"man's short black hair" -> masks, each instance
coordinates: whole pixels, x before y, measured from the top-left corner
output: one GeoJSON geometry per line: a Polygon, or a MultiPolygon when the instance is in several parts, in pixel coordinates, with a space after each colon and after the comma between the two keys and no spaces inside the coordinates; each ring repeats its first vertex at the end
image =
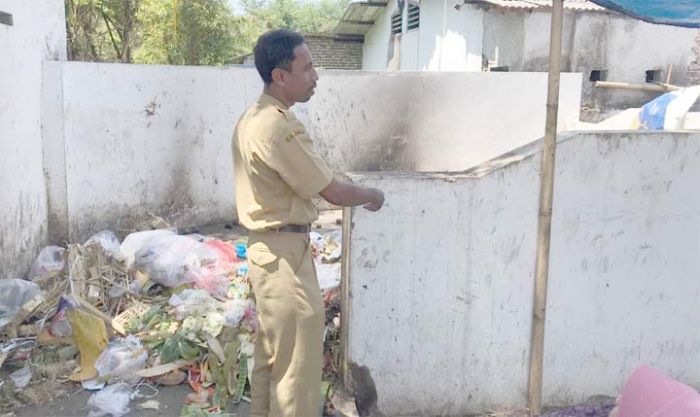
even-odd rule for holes
{"type": "Polygon", "coordinates": [[[272,83],[272,69],[279,68],[289,71],[291,68],[291,62],[294,58],[294,49],[305,42],[304,38],[298,33],[290,30],[282,29],[267,32],[259,37],[254,48],[255,65],[259,73],[265,84],[272,83]]]}

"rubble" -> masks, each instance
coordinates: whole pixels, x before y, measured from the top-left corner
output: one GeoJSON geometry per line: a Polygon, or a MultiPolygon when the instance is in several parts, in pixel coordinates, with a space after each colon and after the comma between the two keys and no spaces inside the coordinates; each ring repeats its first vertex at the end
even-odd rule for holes
{"type": "MultiPolygon", "coordinates": [[[[254,298],[248,279],[245,237],[223,240],[199,234],[179,235],[166,224],[159,223],[160,229],[129,233],[121,243],[112,231],[98,232],[83,244],[71,243],[64,248],[48,246],[36,259],[31,281],[5,280],[0,283],[15,289],[1,292],[7,297],[0,299],[0,366],[0,414],[11,412],[26,404],[46,403],[56,396],[85,389],[93,392],[86,406],[91,416],[124,415],[130,410],[160,409],[157,396],[145,398],[138,392],[141,386],[168,386],[186,384],[193,390],[183,401],[181,416],[226,416],[229,405],[249,400],[249,381],[252,370],[256,323],[254,298]],[[147,400],[130,404],[135,399],[147,400]]],[[[314,258],[319,270],[319,279],[327,309],[324,364],[324,388],[329,398],[339,370],[340,346],[339,325],[340,235],[336,232],[312,235],[314,258]]]]}

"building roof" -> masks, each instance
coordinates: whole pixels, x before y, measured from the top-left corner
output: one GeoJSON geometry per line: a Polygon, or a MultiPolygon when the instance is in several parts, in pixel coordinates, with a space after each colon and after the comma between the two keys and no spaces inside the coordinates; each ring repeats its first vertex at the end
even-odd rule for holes
{"type": "MultiPolygon", "coordinates": [[[[333,34],[340,35],[364,35],[373,25],[377,17],[388,3],[382,0],[374,1],[354,1],[350,3],[344,14],[338,24],[333,31],[333,34]]],[[[529,11],[535,9],[544,9],[552,7],[552,0],[461,0],[466,4],[476,4],[487,5],[515,10],[529,11]]],[[[604,11],[606,9],[587,0],[564,0],[564,7],[567,10],[578,11],[604,11]]]]}
{"type": "Polygon", "coordinates": [[[339,23],[333,31],[334,34],[351,35],[364,35],[372,26],[376,18],[388,3],[385,1],[358,1],[350,3],[339,23]]]}
{"type": "MultiPolygon", "coordinates": [[[[504,8],[513,9],[530,10],[535,9],[552,8],[552,0],[464,0],[465,4],[486,4],[504,8]]],[[[576,11],[602,11],[606,9],[587,0],[564,0],[564,9],[576,11]]]]}

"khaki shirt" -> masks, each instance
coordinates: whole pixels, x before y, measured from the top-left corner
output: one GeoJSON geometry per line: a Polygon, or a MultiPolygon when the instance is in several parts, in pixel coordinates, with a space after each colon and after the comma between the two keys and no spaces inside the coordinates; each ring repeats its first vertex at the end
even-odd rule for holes
{"type": "Polygon", "coordinates": [[[333,178],[332,174],[325,162],[314,152],[311,139],[302,123],[280,101],[264,93],[241,117],[235,129],[232,147],[233,149],[236,203],[239,221],[247,229],[257,231],[295,224],[300,225],[309,224],[318,218],[318,213],[310,199],[328,186],[333,178]]]}

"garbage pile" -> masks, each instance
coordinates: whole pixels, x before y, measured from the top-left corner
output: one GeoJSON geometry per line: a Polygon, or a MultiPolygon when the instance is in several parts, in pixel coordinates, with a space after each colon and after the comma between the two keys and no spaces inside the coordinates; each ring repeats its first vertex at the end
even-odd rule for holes
{"type": "MultiPolygon", "coordinates": [[[[187,395],[181,411],[182,416],[222,416],[230,404],[248,400],[256,327],[255,304],[248,278],[245,237],[225,241],[197,234],[179,235],[172,230],[162,229],[130,233],[121,243],[114,233],[107,231],[98,233],[83,244],[70,244],[65,247],[51,246],[43,249],[32,266],[27,279],[0,279],[0,365],[2,369],[0,384],[0,415],[28,403],[43,403],[58,395],[81,387],[94,392],[88,402],[89,416],[125,416],[132,400],[145,400],[138,406],[157,408],[157,386],[188,384],[193,392],[187,395]]],[[[339,331],[340,235],[339,231],[326,234],[311,233],[313,252],[327,310],[324,368],[328,388],[335,382],[339,363],[339,331]]]]}

